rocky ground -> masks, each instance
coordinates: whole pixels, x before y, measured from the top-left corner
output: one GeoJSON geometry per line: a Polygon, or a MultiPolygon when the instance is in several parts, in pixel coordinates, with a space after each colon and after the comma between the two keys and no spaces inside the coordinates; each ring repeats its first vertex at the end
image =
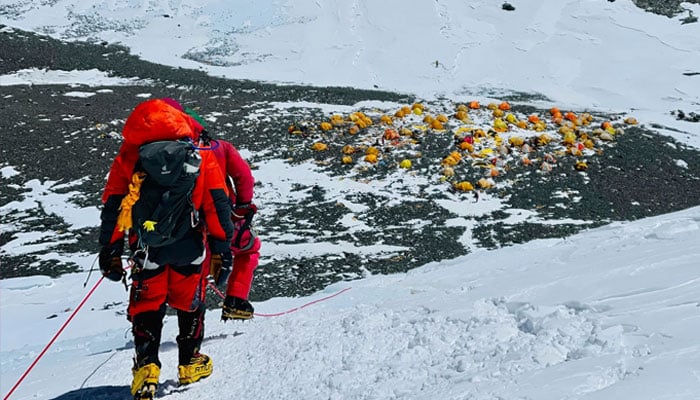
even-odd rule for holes
{"type": "MultiPolygon", "coordinates": [[[[687,17],[683,18],[681,23],[690,23],[697,22],[697,16],[693,15],[693,12],[683,7],[682,3],[689,3],[700,4],[700,0],[633,0],[636,5],[641,8],[650,12],[670,17],[674,17],[678,15],[683,15],[687,14],[687,17]]],[[[611,2],[615,0],[607,0],[611,2]]]]}
{"type": "MultiPolygon", "coordinates": [[[[175,97],[207,113],[217,112],[216,133],[254,154],[249,161],[254,165],[276,158],[292,165],[313,161],[323,174],[360,181],[381,180],[398,176],[400,160],[409,157],[414,163],[410,174],[426,178],[416,186],[397,184],[386,189],[406,197],[402,203],[389,202],[379,193],[348,194],[346,200],[366,207],[360,218],[375,229],[356,233],[341,224],[348,210],[322,186],[298,184],[293,189],[305,196],[301,206],[297,201],[269,203],[266,218],[256,221],[261,237],[269,243],[322,242],[347,242],[362,246],[381,242],[408,249],[397,253],[369,257],[348,253],[329,256],[277,258],[263,254],[251,296],[254,300],[311,293],[336,280],[360,278],[365,272],[386,273],[405,271],[432,261],[454,258],[469,251],[460,238],[466,229],[453,221],[468,217],[458,216],[441,206],[442,200],[472,202],[488,197],[503,201],[504,207],[471,219],[473,242],[481,247],[492,248],[547,237],[561,237],[610,222],[629,220],[676,211],[700,204],[700,158],[698,152],[657,133],[654,126],[625,124],[618,115],[593,115],[594,121],[613,121],[620,131],[611,142],[596,142],[595,150],[588,158],[585,172],[574,169],[581,157],[569,156],[556,149],[533,144],[533,160],[557,153],[556,167],[551,173],[543,172],[538,164],[529,168],[510,160],[500,176],[492,178],[495,187],[460,193],[453,185],[462,179],[476,183],[485,166],[477,160],[455,165],[456,177],[444,177],[441,161],[455,149],[455,140],[462,139],[453,120],[452,130],[421,130],[410,124],[411,135],[400,138],[401,143],[381,140],[385,130],[374,110],[360,110],[371,116],[375,126],[350,136],[345,127],[322,131],[317,126],[330,117],[320,110],[302,109],[277,114],[270,112],[263,118],[251,117],[272,102],[310,102],[352,106],[363,100],[378,100],[410,105],[417,100],[402,94],[346,88],[318,88],[276,85],[210,77],[199,71],[178,69],[145,62],[129,54],[128,50],[117,46],[62,42],[25,32],[5,29],[0,34],[0,75],[28,68],[47,68],[53,70],[86,70],[95,68],[122,77],[139,77],[148,81],[144,85],[89,88],[101,95],[83,98],[65,95],[80,88],[62,85],[0,86],[3,100],[0,104],[0,167],[11,166],[21,174],[4,178],[0,195],[0,214],[4,228],[0,235],[0,278],[39,274],[56,275],[77,270],[77,266],[51,254],[71,254],[97,251],[96,227],[74,229],[61,216],[48,213],[40,207],[22,211],[1,209],[13,201],[24,199],[29,181],[71,183],[69,189],[54,185],[56,191],[80,191],[70,201],[82,205],[97,205],[109,166],[120,144],[118,133],[131,109],[148,93],[153,97],[175,97]],[[342,147],[349,144],[365,151],[371,137],[383,156],[377,164],[365,163],[355,154],[352,166],[341,163],[342,147]],[[35,242],[40,250],[11,254],[4,248],[23,232],[53,231],[35,242]],[[512,222],[508,208],[534,212],[538,220],[512,222]],[[310,127],[300,134],[290,134],[289,129],[303,121],[310,127]],[[329,146],[328,151],[313,151],[312,145],[319,142],[329,146]],[[426,221],[415,228],[404,221],[426,221]]],[[[519,115],[547,115],[547,111],[524,105],[538,94],[514,93],[501,100],[521,104],[510,111],[519,115]]],[[[443,103],[424,106],[452,113],[457,105],[443,103]]],[[[520,150],[508,150],[513,161],[520,150]]]]}

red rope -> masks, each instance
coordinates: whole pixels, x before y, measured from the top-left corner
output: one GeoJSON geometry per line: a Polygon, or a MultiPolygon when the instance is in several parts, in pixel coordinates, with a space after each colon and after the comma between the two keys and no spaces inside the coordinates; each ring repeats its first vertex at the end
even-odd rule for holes
{"type": "Polygon", "coordinates": [[[100,277],[100,278],[94,286],[75,309],[49,342],[37,357],[5,396],[2,400],[7,400],[38,362],[44,355],[52,345],[82,307],[104,279],[104,277],[100,277]]]}
{"type": "MultiPolygon", "coordinates": [[[[337,296],[351,289],[351,287],[347,287],[331,295],[304,304],[298,307],[293,308],[288,310],[276,313],[269,314],[259,313],[254,313],[255,316],[266,317],[275,317],[284,315],[292,313],[300,310],[304,308],[332,298],[337,296]]],[[[213,290],[224,300],[225,296],[213,283],[209,283],[209,287],[213,290]]]]}

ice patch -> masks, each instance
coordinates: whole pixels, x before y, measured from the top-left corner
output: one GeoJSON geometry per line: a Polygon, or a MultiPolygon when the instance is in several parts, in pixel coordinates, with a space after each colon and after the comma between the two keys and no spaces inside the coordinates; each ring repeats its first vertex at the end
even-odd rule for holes
{"type": "Polygon", "coordinates": [[[80,85],[95,86],[123,86],[148,84],[150,82],[136,78],[128,78],[112,77],[106,72],[95,69],[66,71],[62,70],[51,70],[33,68],[20,70],[14,73],[0,76],[0,86],[33,85],[67,85],[76,86],[80,85]]]}
{"type": "Polygon", "coordinates": [[[0,177],[1,175],[3,179],[6,179],[15,176],[20,175],[20,172],[13,167],[12,166],[8,166],[6,167],[0,168],[0,177]]]}

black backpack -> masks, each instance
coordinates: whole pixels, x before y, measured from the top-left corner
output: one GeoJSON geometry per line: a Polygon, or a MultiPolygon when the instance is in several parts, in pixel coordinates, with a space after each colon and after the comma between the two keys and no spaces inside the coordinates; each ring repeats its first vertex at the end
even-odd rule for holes
{"type": "Polygon", "coordinates": [[[132,208],[132,216],[133,228],[137,233],[141,246],[155,247],[163,247],[174,243],[186,236],[188,232],[197,227],[199,222],[198,214],[192,203],[192,192],[198,176],[201,159],[193,144],[187,141],[157,141],[142,145],[139,149],[139,159],[135,170],[145,172],[146,176],[141,185],[139,199],[132,208]]]}

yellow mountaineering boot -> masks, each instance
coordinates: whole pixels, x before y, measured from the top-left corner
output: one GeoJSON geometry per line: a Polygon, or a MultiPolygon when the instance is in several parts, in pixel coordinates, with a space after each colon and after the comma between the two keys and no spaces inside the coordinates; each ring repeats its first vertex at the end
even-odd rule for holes
{"type": "Polygon", "coordinates": [[[135,400],[150,399],[154,398],[157,388],[160,373],[160,369],[158,365],[154,363],[150,363],[138,368],[134,367],[132,370],[133,375],[133,379],[131,387],[131,393],[134,397],[135,400]]]}
{"type": "Polygon", "coordinates": [[[210,357],[201,353],[196,353],[191,357],[189,364],[178,366],[178,371],[179,383],[182,385],[193,383],[198,381],[211,375],[213,371],[213,363],[210,357]]]}

